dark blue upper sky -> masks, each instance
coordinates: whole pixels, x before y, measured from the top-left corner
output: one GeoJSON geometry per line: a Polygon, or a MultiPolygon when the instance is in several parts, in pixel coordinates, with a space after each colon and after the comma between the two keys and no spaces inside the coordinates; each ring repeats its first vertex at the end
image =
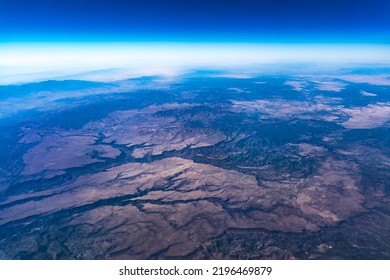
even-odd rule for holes
{"type": "Polygon", "coordinates": [[[390,43],[390,0],[257,0],[122,0],[0,0],[0,42],[43,41],[180,41],[244,42],[303,43],[310,42],[319,43],[390,43]]]}

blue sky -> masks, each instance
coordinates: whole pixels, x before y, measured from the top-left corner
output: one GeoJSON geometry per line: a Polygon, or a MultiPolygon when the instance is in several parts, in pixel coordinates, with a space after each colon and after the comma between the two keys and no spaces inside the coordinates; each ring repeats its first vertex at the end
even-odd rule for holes
{"type": "Polygon", "coordinates": [[[68,42],[83,42],[87,41],[102,42],[125,41],[152,42],[156,41],[183,42],[246,42],[279,43],[369,43],[390,44],[390,1],[383,0],[216,0],[49,0],[0,0],[0,42],[51,42],[55,41],[68,42]]]}
{"type": "Polygon", "coordinates": [[[175,73],[184,68],[217,67],[252,65],[270,63],[314,62],[318,64],[335,63],[375,63],[390,64],[390,1],[382,0],[177,0],[0,0],[0,83],[9,83],[59,77],[98,69],[125,68],[141,73],[175,73]]]}

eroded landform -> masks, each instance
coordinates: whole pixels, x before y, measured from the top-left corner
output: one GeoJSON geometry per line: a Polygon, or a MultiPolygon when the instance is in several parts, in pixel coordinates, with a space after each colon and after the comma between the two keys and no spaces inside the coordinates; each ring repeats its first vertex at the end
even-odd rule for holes
{"type": "MultiPolygon", "coordinates": [[[[188,84],[176,85],[175,101],[163,101],[127,109],[114,108],[103,116],[92,118],[72,127],[42,125],[37,122],[19,124],[15,138],[20,149],[20,168],[15,170],[13,163],[0,169],[0,257],[8,259],[26,258],[31,259],[208,259],[241,258],[245,259],[376,258],[390,258],[390,203],[388,194],[390,178],[389,101],[348,104],[342,93],[348,82],[325,82],[310,89],[306,83],[286,80],[280,83],[282,94],[265,98],[261,93],[271,91],[266,82],[249,79],[245,88],[226,84],[226,95],[212,103],[208,96],[225,90],[198,86],[200,90],[187,90],[188,84]]],[[[358,89],[355,94],[362,98],[377,98],[358,89]]],[[[61,118],[62,110],[53,114],[61,118]]]]}

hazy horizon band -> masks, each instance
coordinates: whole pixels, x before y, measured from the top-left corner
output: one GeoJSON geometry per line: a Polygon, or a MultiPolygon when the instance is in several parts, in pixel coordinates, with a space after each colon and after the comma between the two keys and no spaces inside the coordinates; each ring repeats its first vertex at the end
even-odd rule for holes
{"type": "Polygon", "coordinates": [[[369,63],[390,64],[390,46],[381,44],[277,44],[243,43],[176,43],[158,42],[106,43],[102,42],[88,43],[40,43],[0,43],[0,78],[11,77],[13,82],[24,82],[23,75],[41,73],[40,78],[45,78],[45,71],[54,74],[74,74],[80,72],[113,68],[146,69],[163,68],[171,71],[179,69],[209,67],[220,68],[232,66],[244,66],[269,63],[305,63],[328,64],[369,63]]]}

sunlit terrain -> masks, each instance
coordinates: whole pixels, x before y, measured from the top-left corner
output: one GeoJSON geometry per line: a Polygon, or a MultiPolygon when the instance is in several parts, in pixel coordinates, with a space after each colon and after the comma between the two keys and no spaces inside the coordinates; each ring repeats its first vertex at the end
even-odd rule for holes
{"type": "Polygon", "coordinates": [[[0,159],[0,257],[6,259],[296,259],[390,259],[390,204],[389,198],[390,166],[390,70],[382,65],[317,66],[313,64],[285,64],[264,64],[243,68],[181,69],[174,72],[133,72],[117,68],[73,74],[72,78],[19,83],[0,86],[0,159]]]}

